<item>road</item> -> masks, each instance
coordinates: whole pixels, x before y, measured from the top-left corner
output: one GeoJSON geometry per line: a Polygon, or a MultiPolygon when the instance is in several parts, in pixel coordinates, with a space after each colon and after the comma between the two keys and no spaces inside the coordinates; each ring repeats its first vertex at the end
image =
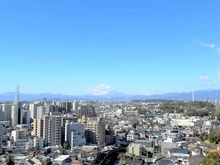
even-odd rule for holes
{"type": "Polygon", "coordinates": [[[116,156],[114,155],[121,151],[124,151],[126,147],[120,147],[106,152],[99,153],[96,158],[92,163],[91,161],[91,165],[107,165],[111,162],[108,160],[111,160],[111,157],[116,156]]]}

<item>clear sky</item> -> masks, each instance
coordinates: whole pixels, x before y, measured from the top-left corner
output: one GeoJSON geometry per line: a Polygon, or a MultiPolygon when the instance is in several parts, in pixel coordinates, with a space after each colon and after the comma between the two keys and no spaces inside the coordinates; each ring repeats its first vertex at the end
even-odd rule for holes
{"type": "Polygon", "coordinates": [[[0,93],[14,91],[18,83],[22,92],[33,93],[46,92],[76,95],[89,93],[104,94],[111,90],[131,94],[155,94],[169,92],[183,92],[201,89],[219,88],[220,76],[220,0],[207,1],[195,0],[141,0],[137,1],[129,0],[60,0],[8,0],[0,2],[0,93]]]}

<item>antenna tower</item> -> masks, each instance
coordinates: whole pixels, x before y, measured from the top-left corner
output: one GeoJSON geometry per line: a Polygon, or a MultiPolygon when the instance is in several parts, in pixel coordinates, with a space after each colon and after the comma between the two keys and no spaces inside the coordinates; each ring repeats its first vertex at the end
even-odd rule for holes
{"type": "Polygon", "coordinates": [[[15,99],[15,103],[19,103],[19,85],[17,85],[16,88],[15,99]]]}

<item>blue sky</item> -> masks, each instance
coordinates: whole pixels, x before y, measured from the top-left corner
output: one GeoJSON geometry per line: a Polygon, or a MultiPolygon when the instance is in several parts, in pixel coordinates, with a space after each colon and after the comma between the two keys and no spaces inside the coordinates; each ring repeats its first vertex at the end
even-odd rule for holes
{"type": "Polygon", "coordinates": [[[189,0],[154,0],[148,1],[144,0],[136,1],[127,0],[95,1],[51,0],[45,1],[41,0],[35,1],[21,0],[0,1],[0,68],[0,93],[14,91],[18,83],[22,92],[33,93],[46,92],[76,95],[89,93],[104,94],[112,90],[129,94],[152,94],[170,92],[182,92],[201,89],[219,88],[220,76],[220,48],[219,31],[220,27],[219,18],[220,12],[219,7],[220,1],[216,0],[211,1],[189,0]]]}

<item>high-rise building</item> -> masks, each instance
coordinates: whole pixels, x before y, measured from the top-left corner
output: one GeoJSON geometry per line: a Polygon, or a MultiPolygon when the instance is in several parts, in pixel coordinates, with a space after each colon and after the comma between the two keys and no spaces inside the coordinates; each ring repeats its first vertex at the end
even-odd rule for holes
{"type": "Polygon", "coordinates": [[[28,110],[23,110],[22,108],[23,115],[23,119],[22,124],[30,124],[30,111],[28,110]]]}
{"type": "Polygon", "coordinates": [[[58,112],[58,105],[45,105],[45,113],[56,112],[58,112]]]}
{"type": "Polygon", "coordinates": [[[29,104],[29,106],[30,116],[32,120],[37,117],[37,108],[38,104],[34,103],[33,103],[29,104]]]}
{"type": "Polygon", "coordinates": [[[105,145],[105,122],[103,118],[89,118],[85,123],[85,135],[87,140],[87,144],[88,143],[96,144],[105,145]]]}
{"type": "Polygon", "coordinates": [[[82,118],[82,116],[83,116],[87,117],[88,115],[88,109],[86,107],[82,108],[81,107],[76,110],[76,114],[78,118],[82,118]]]}
{"type": "Polygon", "coordinates": [[[37,113],[36,117],[37,119],[41,119],[43,115],[44,112],[45,114],[46,110],[45,106],[38,106],[37,109],[37,113]]]}
{"type": "Polygon", "coordinates": [[[13,126],[18,124],[18,105],[13,104],[11,107],[11,123],[13,126]]]}
{"type": "Polygon", "coordinates": [[[61,126],[62,120],[61,113],[56,113],[50,112],[52,113],[46,114],[43,117],[43,136],[44,142],[46,146],[51,145],[61,145],[61,126]]]}
{"type": "Polygon", "coordinates": [[[13,126],[19,124],[21,124],[23,119],[22,109],[21,109],[19,101],[19,86],[17,86],[16,89],[15,98],[15,102],[14,100],[13,104],[11,108],[11,122],[13,126]]]}
{"type": "Polygon", "coordinates": [[[4,104],[2,104],[2,110],[4,113],[4,121],[11,121],[11,105],[6,103],[4,104]]]}
{"type": "Polygon", "coordinates": [[[59,103],[60,109],[60,111],[69,112],[71,110],[71,106],[72,106],[71,102],[67,101],[62,101],[59,103]]]}
{"type": "Polygon", "coordinates": [[[4,124],[0,123],[0,154],[2,154],[2,144],[3,130],[3,125],[4,124]]]}
{"type": "Polygon", "coordinates": [[[91,105],[87,105],[85,106],[80,106],[76,111],[76,113],[77,117],[82,118],[82,116],[89,117],[95,117],[96,113],[95,112],[95,108],[91,105]]]}
{"type": "Polygon", "coordinates": [[[43,138],[43,126],[44,122],[43,124],[44,120],[42,119],[36,119],[36,117],[33,121],[33,127],[32,136],[35,136],[43,138]]]}
{"type": "Polygon", "coordinates": [[[75,101],[71,104],[73,104],[72,109],[72,110],[76,111],[78,108],[78,103],[79,102],[75,101]]]}
{"type": "Polygon", "coordinates": [[[66,111],[69,112],[70,112],[72,107],[72,103],[68,101],[66,101],[66,111]]]}
{"type": "Polygon", "coordinates": [[[69,146],[69,149],[70,147],[72,151],[75,146],[79,146],[86,145],[86,138],[84,136],[84,124],[74,122],[68,123],[70,122],[66,122],[65,133],[65,141],[68,142],[69,146]]]}
{"type": "Polygon", "coordinates": [[[61,141],[62,145],[63,145],[65,137],[65,126],[67,125],[65,125],[67,121],[70,122],[77,122],[78,120],[79,119],[75,116],[73,116],[63,115],[62,118],[62,123],[61,127],[62,135],[62,140],[61,141]]]}

